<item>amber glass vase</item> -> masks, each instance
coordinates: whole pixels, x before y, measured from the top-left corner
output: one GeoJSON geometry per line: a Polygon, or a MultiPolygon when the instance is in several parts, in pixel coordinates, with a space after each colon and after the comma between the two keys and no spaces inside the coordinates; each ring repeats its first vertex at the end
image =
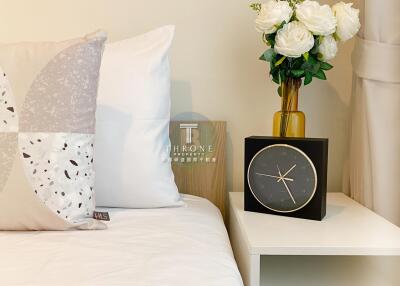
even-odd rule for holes
{"type": "Polygon", "coordinates": [[[281,110],[274,114],[273,123],[273,136],[280,137],[305,137],[305,117],[304,113],[298,110],[298,99],[299,89],[301,85],[301,79],[288,78],[281,83],[280,91],[281,99],[281,110]]]}

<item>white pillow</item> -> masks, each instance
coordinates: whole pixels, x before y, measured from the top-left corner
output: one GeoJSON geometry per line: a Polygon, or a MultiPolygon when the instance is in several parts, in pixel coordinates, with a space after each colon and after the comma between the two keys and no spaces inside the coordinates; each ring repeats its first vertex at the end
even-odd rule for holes
{"type": "Polygon", "coordinates": [[[100,75],[96,129],[95,178],[96,200],[98,206],[134,208],[148,208],[177,206],[182,204],[175,182],[169,159],[170,81],[170,74],[168,53],[174,34],[174,26],[166,26],[142,35],[129,39],[113,43],[107,44],[104,52],[100,75]]]}

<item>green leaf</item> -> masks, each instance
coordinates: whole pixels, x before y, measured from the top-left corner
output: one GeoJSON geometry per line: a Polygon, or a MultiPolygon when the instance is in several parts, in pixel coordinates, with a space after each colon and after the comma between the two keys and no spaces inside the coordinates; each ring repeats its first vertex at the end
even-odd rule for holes
{"type": "Polygon", "coordinates": [[[272,81],[278,84],[280,84],[279,74],[279,70],[275,70],[272,74],[272,81]]]}
{"type": "Polygon", "coordinates": [[[305,61],[308,61],[309,59],[309,52],[307,52],[303,54],[303,59],[304,57],[305,61]]]}
{"type": "Polygon", "coordinates": [[[304,70],[291,70],[291,74],[296,78],[300,78],[301,77],[305,74],[304,70]]]}
{"type": "Polygon", "coordinates": [[[320,62],[320,66],[322,70],[329,70],[333,68],[334,67],[330,64],[326,62],[320,62]]]}
{"type": "Polygon", "coordinates": [[[312,81],[312,73],[308,72],[306,72],[305,75],[304,85],[307,85],[311,83],[312,81]]]}
{"type": "Polygon", "coordinates": [[[322,69],[320,70],[314,74],[314,78],[315,77],[322,80],[326,80],[326,76],[323,70],[322,69]]]}
{"type": "Polygon", "coordinates": [[[263,33],[262,40],[263,38],[264,43],[270,46],[272,47],[270,48],[273,48],[275,44],[275,41],[276,33],[268,34],[263,33]]]}
{"type": "Polygon", "coordinates": [[[291,60],[293,61],[292,62],[291,69],[297,70],[295,69],[301,69],[302,63],[303,65],[304,59],[302,58],[295,58],[291,60]]]}
{"type": "Polygon", "coordinates": [[[312,75],[316,73],[320,69],[320,65],[318,61],[316,61],[312,63],[312,58],[310,55],[308,62],[304,62],[301,67],[300,69],[305,71],[306,73],[310,73],[312,75]]]}
{"type": "Polygon", "coordinates": [[[319,48],[317,45],[313,45],[315,46],[310,50],[310,53],[316,55],[314,54],[318,54],[319,48]]]}
{"type": "Polygon", "coordinates": [[[304,62],[301,66],[300,68],[303,70],[307,71],[312,69],[312,64],[311,64],[308,62],[304,62]]]}
{"type": "Polygon", "coordinates": [[[281,63],[282,65],[282,63],[286,58],[286,56],[282,56],[275,64],[275,67],[279,66],[281,63]]]}
{"type": "Polygon", "coordinates": [[[286,76],[285,71],[284,69],[280,69],[279,75],[280,73],[280,78],[281,82],[286,80],[286,76]]]}
{"type": "Polygon", "coordinates": [[[260,57],[259,59],[264,61],[271,62],[273,57],[275,56],[275,54],[274,49],[270,48],[271,49],[266,50],[260,57]]]}
{"type": "Polygon", "coordinates": [[[315,75],[320,69],[320,64],[321,63],[317,62],[313,65],[311,72],[315,75]]]}
{"type": "Polygon", "coordinates": [[[279,96],[282,97],[282,89],[280,85],[277,90],[279,96]]]}
{"type": "Polygon", "coordinates": [[[269,64],[270,64],[270,74],[273,75],[274,73],[279,72],[279,69],[277,68],[275,68],[274,63],[272,60],[269,64]]]}
{"type": "Polygon", "coordinates": [[[309,55],[309,57],[308,62],[313,65],[315,65],[318,61],[313,55],[309,55]]]}

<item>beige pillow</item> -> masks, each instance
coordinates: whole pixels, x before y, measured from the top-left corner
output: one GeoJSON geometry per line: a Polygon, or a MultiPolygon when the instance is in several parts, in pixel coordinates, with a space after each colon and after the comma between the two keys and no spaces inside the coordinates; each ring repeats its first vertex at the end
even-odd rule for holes
{"type": "Polygon", "coordinates": [[[95,205],[94,198],[94,181],[93,158],[96,100],[100,65],[106,34],[100,32],[83,38],[57,43],[21,43],[0,45],[0,230],[46,230],[91,229],[105,228],[103,224],[92,218],[95,205]]]}

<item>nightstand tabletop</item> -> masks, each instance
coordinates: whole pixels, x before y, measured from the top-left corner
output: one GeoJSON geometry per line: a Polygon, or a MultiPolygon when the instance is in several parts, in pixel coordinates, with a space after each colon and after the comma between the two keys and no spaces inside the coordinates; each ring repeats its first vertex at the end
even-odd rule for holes
{"type": "Polygon", "coordinates": [[[322,222],[264,214],[244,211],[244,194],[240,192],[232,192],[229,194],[230,200],[231,214],[241,235],[250,255],[254,254],[259,255],[368,255],[385,256],[400,255],[400,228],[341,193],[329,193],[327,203],[327,214],[322,222]]]}

